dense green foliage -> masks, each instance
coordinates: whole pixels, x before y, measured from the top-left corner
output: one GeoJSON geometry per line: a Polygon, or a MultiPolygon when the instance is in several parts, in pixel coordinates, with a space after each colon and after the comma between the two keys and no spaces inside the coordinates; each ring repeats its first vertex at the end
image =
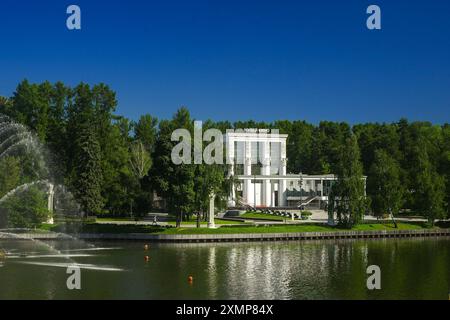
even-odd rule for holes
{"type": "MultiPolygon", "coordinates": [[[[222,166],[188,165],[174,165],[171,160],[171,150],[175,143],[170,139],[173,129],[184,128],[193,133],[193,120],[186,108],[180,108],[170,120],[159,120],[147,113],[135,122],[115,114],[117,100],[113,91],[104,84],[91,86],[82,83],[73,88],[60,83],[50,83],[32,84],[25,80],[20,83],[11,98],[0,98],[0,112],[30,127],[51,150],[56,157],[65,184],[73,191],[87,213],[134,216],[148,212],[151,208],[153,191],[165,198],[169,210],[178,215],[180,221],[186,215],[197,213],[204,218],[211,193],[218,195],[216,204],[222,203],[227,190],[226,168],[222,166]]],[[[348,123],[323,121],[316,125],[300,121],[281,120],[269,123],[250,121],[240,121],[235,123],[206,121],[204,127],[214,127],[224,131],[229,128],[276,128],[289,135],[287,148],[288,172],[312,174],[335,173],[340,177],[335,189],[335,199],[342,199],[334,208],[344,223],[352,225],[358,222],[365,211],[369,210],[378,215],[394,214],[406,208],[427,217],[432,224],[435,219],[449,216],[450,184],[450,124],[434,125],[428,122],[409,122],[404,118],[395,123],[369,123],[350,126],[348,123]],[[367,176],[367,194],[370,204],[361,196],[363,189],[360,177],[367,176]]],[[[5,184],[14,184],[18,174],[12,171],[11,176],[0,177],[0,192],[9,188],[5,184]]],[[[14,160],[6,160],[0,166],[14,167],[14,160]]]]}
{"type": "Polygon", "coordinates": [[[336,212],[339,223],[347,227],[353,226],[361,222],[364,215],[368,210],[368,201],[365,195],[365,186],[362,166],[360,160],[360,154],[358,144],[355,136],[351,136],[350,138],[346,139],[345,143],[340,149],[340,153],[338,156],[337,175],[338,179],[332,188],[333,199],[335,202],[334,208],[336,212]]]}
{"type": "Polygon", "coordinates": [[[21,173],[20,162],[18,158],[12,157],[5,157],[0,159],[0,199],[11,190],[12,190],[19,185],[21,177],[21,173]]]}
{"type": "Polygon", "coordinates": [[[47,221],[50,215],[47,206],[47,195],[38,188],[33,186],[21,192],[20,197],[10,197],[0,204],[0,228],[10,227],[17,228],[32,228],[40,226],[42,223],[47,221]]]}
{"type": "MultiPolygon", "coordinates": [[[[315,224],[311,223],[303,224],[275,224],[271,225],[237,224],[233,225],[225,224],[216,229],[183,227],[179,228],[146,225],[124,224],[114,224],[90,223],[82,226],[82,232],[89,233],[103,233],[107,234],[122,233],[173,234],[228,234],[251,233],[279,233],[302,232],[331,232],[348,231],[340,226],[329,226],[325,224],[315,224]]],[[[371,224],[360,224],[350,229],[353,231],[385,231],[408,230],[431,229],[425,225],[417,223],[399,223],[396,229],[392,223],[375,223],[371,224]]],[[[56,225],[46,226],[51,231],[60,231],[61,227],[56,225]]],[[[442,226],[435,226],[435,228],[448,228],[447,224],[442,226]]]]}
{"type": "Polygon", "coordinates": [[[35,179],[35,175],[34,160],[32,155],[24,154],[19,157],[7,156],[0,159],[0,199],[5,197],[0,204],[0,228],[4,227],[17,228],[30,228],[38,226],[39,224],[48,220],[49,214],[47,207],[47,197],[45,192],[41,192],[36,186],[26,187],[28,183],[35,179]],[[18,193],[11,196],[11,190],[17,190],[18,193]],[[8,197],[5,196],[9,193],[8,197]]]}
{"type": "Polygon", "coordinates": [[[368,188],[370,191],[372,203],[373,213],[378,216],[385,214],[391,215],[392,217],[398,213],[401,207],[403,195],[404,191],[400,181],[400,169],[398,164],[385,150],[377,150],[375,153],[375,157],[368,176],[368,188]]]}

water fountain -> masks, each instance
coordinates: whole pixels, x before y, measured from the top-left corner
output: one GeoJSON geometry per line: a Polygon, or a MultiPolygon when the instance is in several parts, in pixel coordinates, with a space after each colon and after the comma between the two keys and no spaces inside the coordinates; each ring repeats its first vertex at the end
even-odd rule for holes
{"type": "MultiPolygon", "coordinates": [[[[47,195],[47,208],[50,214],[47,224],[54,224],[54,216],[59,213],[64,214],[79,214],[79,207],[70,192],[63,186],[55,183],[54,173],[49,169],[49,159],[51,156],[47,150],[31,132],[25,126],[15,122],[5,115],[0,115],[0,161],[6,157],[13,156],[21,158],[26,157],[31,160],[29,166],[31,166],[31,177],[26,177],[24,183],[11,189],[0,198],[0,206],[8,200],[14,197],[20,197],[20,195],[26,192],[32,187],[37,187],[47,195]]],[[[0,215],[2,214],[0,209],[0,215]]]]}
{"type": "Polygon", "coordinates": [[[101,250],[92,245],[64,232],[41,231],[10,225],[7,202],[17,200],[23,203],[24,196],[33,189],[39,190],[46,198],[46,208],[50,214],[48,220],[43,222],[49,224],[55,224],[55,217],[61,220],[68,219],[81,222],[80,216],[81,212],[80,207],[73,196],[64,185],[56,182],[64,180],[57,176],[50,153],[34,134],[23,125],[17,123],[7,116],[0,114],[0,162],[7,157],[18,159],[21,166],[21,171],[25,171],[23,166],[27,166],[28,177],[21,176],[17,186],[11,186],[11,190],[3,190],[4,195],[0,195],[0,266],[4,271],[4,266],[21,264],[22,265],[45,267],[61,267],[76,266],[81,269],[108,271],[120,271],[121,269],[109,266],[102,266],[86,263],[77,263],[73,258],[94,256],[96,250],[101,250]],[[6,228],[2,225],[2,221],[6,224],[6,228]],[[89,253],[84,252],[89,249],[89,253]]]}

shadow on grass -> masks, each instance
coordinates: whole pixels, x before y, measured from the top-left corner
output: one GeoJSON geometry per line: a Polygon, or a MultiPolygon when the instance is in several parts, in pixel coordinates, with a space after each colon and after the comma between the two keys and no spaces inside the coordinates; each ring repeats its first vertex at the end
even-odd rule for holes
{"type": "MultiPolygon", "coordinates": [[[[350,229],[341,225],[333,226],[317,223],[300,224],[260,225],[222,225],[219,229],[195,228],[177,228],[171,226],[134,225],[85,223],[83,224],[73,224],[69,223],[52,226],[47,226],[46,230],[57,232],[61,232],[73,234],[86,233],[122,234],[129,233],[144,233],[148,234],[163,233],[175,234],[180,233],[192,234],[213,233],[232,233],[236,230],[236,233],[275,232],[300,232],[323,231],[342,231],[393,230],[427,229],[431,228],[426,222],[398,222],[398,228],[395,228],[392,222],[382,221],[360,224],[350,229]]],[[[436,223],[434,228],[450,228],[450,221],[436,223]]]]}

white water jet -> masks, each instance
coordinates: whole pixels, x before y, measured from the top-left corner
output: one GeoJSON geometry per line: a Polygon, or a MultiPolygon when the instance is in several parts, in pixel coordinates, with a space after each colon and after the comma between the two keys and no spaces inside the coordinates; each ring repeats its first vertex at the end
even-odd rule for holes
{"type": "Polygon", "coordinates": [[[47,183],[48,187],[48,199],[47,204],[48,210],[50,214],[49,218],[47,222],[49,224],[54,224],[54,219],[53,215],[54,211],[54,184],[50,183],[47,183]]]}
{"type": "MultiPolygon", "coordinates": [[[[46,149],[39,141],[35,135],[28,130],[26,126],[16,123],[8,117],[0,114],[0,161],[10,155],[17,156],[18,159],[23,160],[25,155],[28,161],[31,160],[31,166],[26,168],[33,173],[33,181],[24,183],[10,190],[0,198],[0,205],[15,196],[20,197],[23,192],[27,192],[31,187],[36,186],[41,190],[45,192],[47,199],[47,208],[50,214],[47,223],[53,224],[56,212],[62,211],[64,215],[79,215],[79,207],[72,195],[65,187],[54,183],[54,178],[50,173],[48,166],[46,149]]],[[[91,255],[84,253],[63,253],[53,247],[58,243],[63,244],[67,243],[75,250],[92,250],[94,246],[86,243],[73,236],[64,233],[56,232],[50,232],[55,235],[55,240],[66,239],[62,242],[45,242],[34,238],[35,231],[30,229],[19,229],[0,229],[0,240],[27,240],[41,245],[51,250],[47,253],[27,254],[14,254],[21,258],[61,258],[66,259],[68,265],[76,264],[72,257],[86,257],[91,255]],[[74,249],[80,245],[81,248],[74,249]]],[[[86,265],[87,268],[96,268],[96,266],[90,265],[86,265]]]]}
{"type": "Polygon", "coordinates": [[[68,263],[56,263],[30,262],[25,261],[23,262],[19,262],[17,263],[32,265],[42,266],[55,267],[59,267],[66,268],[74,266],[74,267],[78,267],[81,269],[91,270],[102,271],[115,271],[113,272],[122,271],[126,271],[124,270],[125,269],[108,266],[103,266],[99,265],[99,266],[91,264],[68,263]]]}
{"type": "Polygon", "coordinates": [[[14,143],[18,143],[18,142],[23,140],[23,139],[31,137],[30,133],[26,132],[21,132],[14,135],[12,135],[6,139],[1,143],[0,144],[0,150],[1,150],[6,146],[12,141],[15,139],[20,139],[14,143]]]}
{"type": "Polygon", "coordinates": [[[19,147],[21,146],[25,146],[27,149],[31,149],[31,148],[34,144],[33,140],[31,137],[27,137],[27,138],[22,139],[10,146],[0,154],[0,159],[8,155],[13,151],[19,147]]]}

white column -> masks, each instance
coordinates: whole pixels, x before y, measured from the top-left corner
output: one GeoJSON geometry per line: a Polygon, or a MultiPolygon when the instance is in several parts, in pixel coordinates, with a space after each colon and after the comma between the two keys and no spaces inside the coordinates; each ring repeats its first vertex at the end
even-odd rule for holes
{"type": "MultiPolygon", "coordinates": [[[[236,179],[233,179],[233,181],[230,186],[231,190],[229,195],[228,198],[228,205],[229,207],[233,207],[236,206],[236,194],[234,182],[236,182],[236,179]]],[[[234,176],[235,175],[234,170],[234,158],[232,158],[231,161],[233,161],[232,163],[228,165],[229,167],[228,175],[228,179],[232,179],[234,176]]]]}
{"type": "Polygon", "coordinates": [[[53,216],[54,212],[54,185],[51,183],[49,183],[48,186],[48,210],[50,214],[50,216],[47,222],[46,223],[50,224],[54,224],[54,220],[53,216]]]}
{"type": "MultiPolygon", "coordinates": [[[[234,170],[235,162],[235,143],[234,139],[229,136],[230,135],[225,134],[226,152],[226,159],[229,170],[228,173],[228,178],[232,178],[235,174],[234,170]]],[[[228,206],[232,207],[237,205],[236,204],[236,200],[235,189],[234,183],[232,186],[231,184],[231,191],[228,198],[228,206]]]]}
{"type": "Polygon", "coordinates": [[[227,135],[225,135],[225,139],[227,156],[226,158],[227,164],[233,164],[234,166],[235,147],[235,142],[234,138],[227,135]]]}
{"type": "Polygon", "coordinates": [[[264,180],[264,197],[265,201],[264,205],[268,207],[272,206],[271,198],[272,193],[270,180],[264,180]]]}
{"type": "MultiPolygon", "coordinates": [[[[280,151],[280,162],[279,175],[282,176],[286,176],[286,167],[287,163],[286,154],[286,142],[285,140],[281,142],[280,151]]],[[[280,179],[279,186],[279,192],[278,190],[279,198],[279,205],[281,206],[285,206],[287,205],[286,196],[286,181],[280,179]]]]}
{"type": "Polygon", "coordinates": [[[270,194],[271,200],[271,206],[275,206],[275,192],[274,194],[275,188],[275,182],[271,180],[270,182],[271,188],[271,196],[270,194]]]}
{"type": "MultiPolygon", "coordinates": [[[[261,154],[262,170],[261,174],[265,176],[270,176],[270,141],[266,141],[261,143],[261,154]]],[[[262,205],[269,206],[267,207],[271,206],[271,183],[269,179],[265,179],[264,181],[263,179],[262,198],[262,205]]]]}
{"type": "Polygon", "coordinates": [[[231,191],[228,198],[228,206],[230,206],[232,207],[236,205],[236,201],[235,186],[233,182],[237,181],[236,180],[234,176],[235,176],[234,167],[234,157],[233,157],[231,158],[230,159],[230,163],[228,166],[229,169],[228,174],[228,179],[233,179],[233,181],[231,184],[231,191]]]}
{"type": "Polygon", "coordinates": [[[286,181],[281,179],[279,181],[279,188],[278,192],[279,200],[279,206],[285,206],[287,205],[286,196],[286,188],[287,190],[286,181]]]}
{"type": "Polygon", "coordinates": [[[215,195],[213,194],[210,195],[209,210],[208,224],[207,227],[210,228],[215,228],[214,213],[214,205],[215,195]]]}
{"type": "MultiPolygon", "coordinates": [[[[251,169],[252,162],[251,155],[251,145],[250,141],[246,141],[245,143],[244,154],[244,175],[249,176],[251,176],[251,169]]],[[[251,177],[250,177],[246,179],[245,178],[244,183],[243,195],[244,201],[248,204],[252,204],[254,201],[254,187],[253,189],[253,193],[252,190],[251,177]]]]}

